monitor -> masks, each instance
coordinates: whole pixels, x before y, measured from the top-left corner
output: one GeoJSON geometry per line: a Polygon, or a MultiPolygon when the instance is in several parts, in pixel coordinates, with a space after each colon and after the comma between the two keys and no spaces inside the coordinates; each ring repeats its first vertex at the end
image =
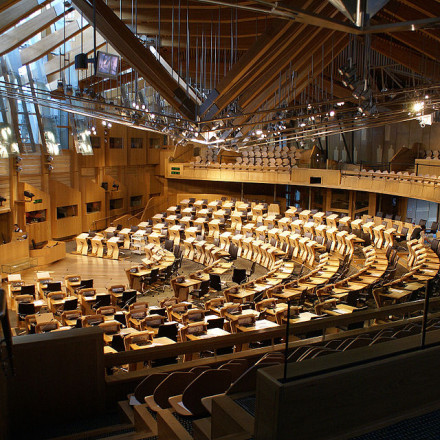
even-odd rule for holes
{"type": "Polygon", "coordinates": [[[97,53],[96,72],[96,76],[105,77],[110,77],[112,78],[118,76],[119,66],[119,60],[120,60],[118,55],[111,54],[99,51],[97,53]]]}
{"type": "Polygon", "coordinates": [[[25,285],[21,287],[21,294],[28,294],[34,296],[35,296],[36,289],[35,291],[35,285],[25,285]]]}
{"type": "Polygon", "coordinates": [[[87,279],[85,280],[81,280],[81,286],[80,284],[79,289],[93,288],[93,279],[87,279]]]}

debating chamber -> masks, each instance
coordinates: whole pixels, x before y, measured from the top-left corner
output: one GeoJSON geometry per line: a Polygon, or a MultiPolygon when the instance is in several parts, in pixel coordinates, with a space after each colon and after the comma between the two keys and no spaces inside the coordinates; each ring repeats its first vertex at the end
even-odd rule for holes
{"type": "Polygon", "coordinates": [[[0,440],[440,440],[440,229],[440,0],[0,0],[0,440]]]}

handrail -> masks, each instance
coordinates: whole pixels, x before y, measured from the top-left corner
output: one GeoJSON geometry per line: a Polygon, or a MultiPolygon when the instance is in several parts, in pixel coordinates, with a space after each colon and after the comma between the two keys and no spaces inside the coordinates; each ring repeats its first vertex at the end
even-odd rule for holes
{"type": "MultiPolygon", "coordinates": [[[[194,341],[188,341],[170,345],[154,347],[124,352],[104,354],[104,366],[111,367],[129,363],[133,363],[158,359],[165,357],[176,357],[180,355],[221,348],[257,341],[276,338],[285,336],[286,326],[282,325],[278,327],[261,330],[250,331],[194,341]]],[[[424,300],[419,300],[413,302],[383,307],[379,309],[370,310],[332,317],[324,317],[320,319],[297,323],[290,325],[291,334],[305,334],[311,332],[325,329],[331,327],[337,327],[378,318],[387,318],[391,315],[403,315],[413,312],[422,310],[424,306],[424,300]]],[[[440,296],[431,300],[431,306],[440,306],[440,296]]]]}
{"type": "Polygon", "coordinates": [[[116,214],[102,218],[95,220],[90,224],[95,227],[91,229],[96,229],[96,224],[101,221],[113,219],[127,215],[130,211],[130,213],[136,210],[136,208],[132,208],[129,210],[124,214],[116,214]]]}

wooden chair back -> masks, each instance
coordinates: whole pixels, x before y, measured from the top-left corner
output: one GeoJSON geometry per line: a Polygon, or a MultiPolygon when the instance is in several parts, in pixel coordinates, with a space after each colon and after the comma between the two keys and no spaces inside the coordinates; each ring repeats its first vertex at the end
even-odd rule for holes
{"type": "Polygon", "coordinates": [[[52,331],[57,329],[61,326],[60,325],[59,321],[55,320],[53,320],[49,322],[37,323],[35,329],[35,333],[44,333],[52,331]]]}
{"type": "Polygon", "coordinates": [[[190,322],[194,322],[203,321],[205,318],[205,310],[201,309],[188,309],[182,316],[182,323],[185,325],[189,323],[190,322]]]}
{"type": "Polygon", "coordinates": [[[172,396],[178,395],[183,393],[186,388],[197,378],[197,374],[190,372],[173,372],[168,375],[156,388],[153,395],[154,397],[154,401],[163,409],[169,408],[170,406],[168,399],[172,396]]]}
{"type": "Polygon", "coordinates": [[[182,404],[196,417],[200,417],[207,414],[207,410],[201,402],[202,398],[213,395],[222,393],[226,391],[230,385],[232,380],[232,373],[228,370],[208,370],[200,375],[187,386],[182,395],[182,404]]]}
{"type": "Polygon", "coordinates": [[[126,336],[124,340],[125,350],[127,351],[131,350],[131,345],[134,344],[140,343],[141,344],[147,342],[151,342],[153,339],[153,332],[149,331],[140,331],[140,332],[126,336]]]}

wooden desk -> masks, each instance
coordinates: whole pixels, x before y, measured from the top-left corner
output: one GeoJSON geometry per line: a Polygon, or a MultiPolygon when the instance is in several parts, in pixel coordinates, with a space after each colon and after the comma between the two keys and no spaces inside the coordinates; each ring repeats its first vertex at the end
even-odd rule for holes
{"type": "Polygon", "coordinates": [[[190,279],[185,279],[184,282],[180,283],[174,283],[175,289],[175,295],[178,299],[178,303],[179,302],[187,301],[191,286],[192,288],[191,290],[197,289],[199,285],[200,287],[201,282],[200,280],[190,279]]]}

